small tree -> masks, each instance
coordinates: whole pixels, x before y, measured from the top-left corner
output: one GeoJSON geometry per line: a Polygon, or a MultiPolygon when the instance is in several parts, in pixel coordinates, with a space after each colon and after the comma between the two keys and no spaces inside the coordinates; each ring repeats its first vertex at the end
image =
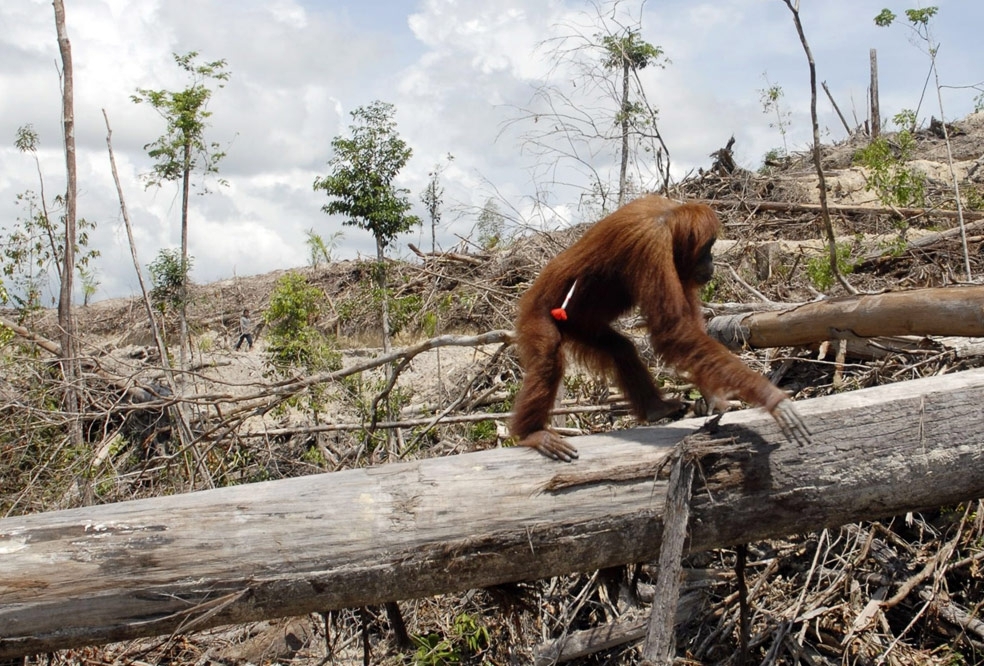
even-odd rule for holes
{"type": "Polygon", "coordinates": [[[331,344],[329,339],[313,325],[319,313],[324,300],[323,292],[307,282],[303,276],[293,273],[289,273],[278,279],[270,297],[270,304],[264,315],[264,320],[269,326],[267,352],[270,362],[277,371],[284,373],[293,368],[300,368],[313,372],[338,369],[341,365],[341,357],[331,344]]]}
{"type": "Polygon", "coordinates": [[[9,280],[10,289],[5,295],[3,303],[11,302],[17,308],[22,319],[42,307],[41,294],[50,277],[48,272],[53,264],[57,268],[60,280],[61,266],[60,244],[54,236],[54,230],[42,206],[44,200],[31,190],[16,195],[15,204],[24,208],[24,214],[5,230],[2,246],[2,273],[9,280]]]}
{"type": "Polygon", "coordinates": [[[787,137],[788,130],[791,122],[791,112],[787,109],[783,108],[782,101],[785,93],[780,85],[771,83],[766,73],[762,73],[763,78],[766,82],[767,88],[759,90],[763,113],[767,114],[774,113],[776,118],[775,122],[770,122],[770,128],[777,129],[781,135],[783,147],[780,157],[785,158],[789,156],[787,137]]]}
{"type": "Polygon", "coordinates": [[[631,101],[631,76],[650,65],[664,66],[662,60],[664,58],[662,49],[642,40],[637,29],[628,29],[621,35],[606,34],[601,37],[601,45],[604,50],[603,66],[607,69],[621,73],[620,92],[620,106],[616,118],[621,137],[619,184],[617,205],[621,206],[625,200],[627,185],[627,171],[630,149],[630,135],[634,129],[651,121],[653,113],[651,109],[642,103],[631,101]]]}
{"type": "MultiPolygon", "coordinates": [[[[151,301],[163,319],[169,311],[183,312],[186,300],[188,277],[193,261],[192,257],[181,258],[179,250],[165,248],[160,251],[154,261],[148,265],[152,286],[150,293],[151,301]]],[[[166,327],[162,322],[161,330],[166,333],[166,327]]],[[[184,335],[184,329],[181,329],[181,335],[184,335]]]]}
{"type": "Polygon", "coordinates": [[[500,244],[504,231],[505,219],[495,199],[489,198],[484,205],[478,217],[476,228],[479,245],[486,250],[492,250],[500,244]]]}
{"type": "Polygon", "coordinates": [[[912,159],[916,146],[914,134],[909,128],[913,126],[911,111],[905,111],[895,116],[894,121],[899,128],[892,145],[885,136],[881,135],[871,140],[869,144],[859,149],[853,157],[853,162],[866,168],[866,189],[875,191],[883,205],[905,207],[925,205],[925,176],[915,169],[907,166],[907,162],[912,159]]]}
{"type": "Polygon", "coordinates": [[[396,131],[396,124],[393,118],[396,109],[392,104],[375,101],[350,113],[355,123],[350,128],[350,137],[336,136],[331,143],[334,153],[329,162],[330,174],[324,177],[316,177],[313,184],[314,190],[322,190],[332,199],[321,208],[326,213],[344,215],[343,224],[355,226],[372,232],[375,238],[378,264],[376,274],[377,283],[382,293],[382,323],[384,350],[390,351],[389,310],[386,288],[385,249],[399,235],[420,222],[419,218],[409,213],[411,205],[407,198],[408,190],[396,187],[394,180],[412,155],[412,150],[396,131]]]}
{"type": "Polygon", "coordinates": [[[100,282],[95,271],[79,267],[79,276],[82,284],[83,306],[88,306],[92,298],[97,292],[100,282]]]}
{"type": "MultiPolygon", "coordinates": [[[[959,181],[954,165],[954,161],[941,92],[941,85],[936,60],[936,56],[940,46],[934,37],[930,22],[939,10],[937,6],[904,10],[910,26],[916,38],[925,44],[927,54],[930,60],[930,72],[934,79],[940,118],[940,122],[947,153],[947,158],[954,195],[955,206],[957,211],[964,261],[965,277],[967,281],[972,281],[972,273],[959,181]]],[[[896,15],[888,9],[883,9],[874,19],[875,24],[881,27],[888,27],[895,21],[896,15]]],[[[922,96],[916,109],[912,114],[913,126],[922,103],[922,96]]]]}
{"type": "MultiPolygon", "coordinates": [[[[193,51],[183,55],[173,54],[174,61],[191,79],[190,85],[181,91],[139,89],[130,99],[135,103],[149,103],[167,123],[166,132],[153,142],[144,146],[151,158],[155,160],[154,167],[146,179],[146,186],[162,186],[165,181],[181,181],[181,261],[186,263],[188,255],[188,212],[192,173],[200,170],[205,175],[217,173],[218,163],[225,155],[216,142],[206,143],[205,133],[211,113],[207,108],[213,91],[208,85],[211,81],[220,89],[229,78],[224,59],[201,64],[195,63],[199,52],[193,51]]],[[[180,347],[181,365],[185,366],[187,333],[186,298],[182,297],[179,315],[181,335],[180,347]]],[[[191,271],[186,265],[180,274],[187,276],[191,271]]],[[[181,284],[182,296],[187,289],[181,284]]]]}
{"type": "Polygon", "coordinates": [[[338,243],[343,237],[343,233],[339,231],[332,233],[329,237],[327,241],[312,229],[305,230],[306,239],[304,243],[308,246],[309,252],[309,262],[312,267],[317,267],[323,262],[326,265],[332,262],[332,254],[338,243]]]}
{"type": "Polygon", "coordinates": [[[661,48],[642,39],[641,19],[628,16],[626,5],[619,0],[588,0],[588,9],[564,26],[569,32],[542,43],[552,67],[562,73],[562,85],[543,84],[537,87],[529,104],[506,124],[529,123],[522,137],[522,149],[535,158],[534,176],[541,201],[551,185],[584,181],[582,199],[596,206],[604,213],[639,189],[667,190],[670,176],[669,152],[658,127],[658,109],[649,102],[640,74],[641,69],[664,66],[669,62],[661,48]],[[618,165],[618,184],[614,184],[616,167],[611,163],[611,154],[618,165]],[[578,172],[582,178],[559,173],[569,169],[578,172]]]}
{"type": "Polygon", "coordinates": [[[452,154],[448,154],[447,159],[447,164],[437,164],[429,174],[429,179],[428,184],[424,192],[421,196],[421,201],[426,206],[431,223],[431,232],[432,240],[431,253],[436,252],[436,227],[440,223],[444,189],[440,182],[441,175],[446,166],[454,159],[452,154]]]}
{"type": "Polygon", "coordinates": [[[178,250],[165,248],[160,251],[154,261],[149,264],[148,268],[153,286],[150,295],[152,303],[163,314],[170,310],[180,311],[184,303],[184,295],[189,271],[193,263],[193,257],[182,258],[178,250]]]}

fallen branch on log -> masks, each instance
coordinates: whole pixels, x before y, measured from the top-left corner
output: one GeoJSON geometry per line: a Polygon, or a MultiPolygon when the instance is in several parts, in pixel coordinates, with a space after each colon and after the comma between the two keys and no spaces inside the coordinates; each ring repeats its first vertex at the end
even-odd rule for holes
{"type": "MultiPolygon", "coordinates": [[[[656,474],[680,440],[702,428],[703,419],[689,419],[660,428],[640,428],[576,440],[582,457],[571,465],[550,461],[527,449],[510,448],[12,518],[0,519],[0,658],[254,620],[354,607],[653,560],[660,551],[666,480],[656,474]]],[[[692,451],[701,469],[691,504],[691,552],[961,502],[984,495],[984,445],[979,434],[984,412],[984,368],[799,402],[800,410],[816,441],[809,448],[788,444],[769,415],[757,409],[725,414],[709,438],[722,444],[695,442],[692,451]]]]}

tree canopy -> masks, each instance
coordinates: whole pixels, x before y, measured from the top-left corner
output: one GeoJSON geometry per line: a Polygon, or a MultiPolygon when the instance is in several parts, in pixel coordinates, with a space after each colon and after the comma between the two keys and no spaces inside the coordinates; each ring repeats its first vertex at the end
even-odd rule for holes
{"type": "Polygon", "coordinates": [[[316,178],[313,185],[315,190],[322,190],[332,199],[321,208],[325,213],[345,216],[344,224],[358,227],[372,232],[377,239],[377,247],[380,251],[392,242],[397,235],[420,223],[419,217],[407,214],[412,206],[408,198],[409,190],[394,186],[394,180],[412,155],[412,150],[396,131],[395,106],[378,100],[350,112],[353,119],[349,137],[338,136],[331,141],[333,155],[329,162],[330,172],[328,176],[316,178]]]}
{"type": "Polygon", "coordinates": [[[196,63],[199,53],[193,50],[185,55],[172,54],[176,64],[190,75],[191,83],[181,91],[158,90],[137,88],[137,94],[130,96],[134,103],[148,103],[165,119],[167,126],[164,134],[144,147],[155,162],[152,172],[147,178],[147,184],[160,186],[165,181],[181,180],[185,173],[200,169],[205,173],[217,173],[217,163],[226,155],[216,142],[207,143],[204,136],[208,118],[213,114],[206,108],[214,90],[207,85],[211,81],[216,82],[216,87],[221,88],[231,75],[226,69],[226,60],[222,59],[200,64],[196,63]]]}

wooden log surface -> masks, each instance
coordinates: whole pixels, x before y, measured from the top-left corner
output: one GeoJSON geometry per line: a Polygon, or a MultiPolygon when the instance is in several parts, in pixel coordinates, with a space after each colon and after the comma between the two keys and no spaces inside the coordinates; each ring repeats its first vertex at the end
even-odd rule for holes
{"type": "Polygon", "coordinates": [[[57,649],[458,591],[510,581],[529,580],[656,558],[659,551],[666,478],[657,475],[674,446],[685,436],[699,464],[692,502],[690,550],[701,550],[943,505],[984,496],[984,368],[799,402],[800,409],[816,442],[807,448],[786,442],[769,416],[758,409],[726,414],[712,433],[702,434],[703,418],[576,439],[582,457],[570,465],[548,460],[529,450],[510,448],[19,517],[0,519],[0,658],[57,649]]]}
{"type": "Polygon", "coordinates": [[[739,348],[746,345],[753,348],[809,345],[829,340],[869,338],[883,336],[922,335],[983,337],[984,333],[984,286],[932,288],[837,297],[798,305],[784,310],[747,313],[715,317],[708,323],[708,332],[731,348],[739,348]]]}

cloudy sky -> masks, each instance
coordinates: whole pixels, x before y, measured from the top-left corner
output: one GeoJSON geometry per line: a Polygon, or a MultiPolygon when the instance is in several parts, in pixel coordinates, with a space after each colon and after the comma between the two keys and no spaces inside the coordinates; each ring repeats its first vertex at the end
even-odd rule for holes
{"type": "MultiPolygon", "coordinates": [[[[316,175],[326,175],[332,137],[348,133],[351,110],[379,99],[396,105],[398,130],[415,152],[399,180],[424,218],[420,196],[435,165],[442,164],[445,208],[437,244],[449,249],[473,231],[477,210],[492,196],[514,224],[546,227],[581,221],[587,213],[579,205],[579,172],[551,172],[522,138],[537,129],[531,121],[516,121],[541,86],[576,95],[577,74],[558,59],[559,38],[603,33],[596,4],[577,0],[179,0],[65,0],[73,54],[79,174],[79,215],[98,224],[89,245],[99,249],[97,298],[133,294],[137,287],[106,151],[105,108],[142,263],[180,244],[180,199],[176,186],[145,189],[140,178],[152,165],[143,148],[163,132],[162,120],[149,108],[129,101],[136,88],[182,89],[186,84],[171,55],[196,50],[207,60],[226,59],[232,80],[213,96],[210,137],[228,152],[219,169],[229,184],[191,201],[190,244],[196,281],[203,282],[307,264],[306,229],[328,239],[336,230],[345,233],[334,252],[339,259],[374,255],[372,236],[320,212],[326,197],[311,188],[316,175]],[[548,206],[533,206],[538,193],[548,206]]],[[[626,0],[620,4],[620,23],[640,22],[643,39],[662,48],[670,63],[642,71],[648,99],[659,109],[659,126],[667,144],[676,178],[709,163],[708,155],[736,136],[735,152],[743,167],[758,168],[765,152],[783,143],[761,106],[760,90],[779,84],[790,122],[787,139],[791,151],[807,148],[810,135],[808,69],[790,14],[782,0],[626,0]]],[[[51,0],[4,0],[0,5],[0,226],[8,226],[23,213],[13,202],[19,193],[39,188],[32,158],[13,148],[17,128],[30,123],[41,137],[40,160],[48,195],[63,188],[57,43],[51,0]]],[[[917,3],[888,0],[802,0],[802,21],[819,70],[849,121],[866,117],[869,48],[878,49],[882,116],[917,106],[930,61],[903,23],[878,29],[871,19],[886,5],[899,15],[917,3]]],[[[948,119],[971,113],[984,76],[984,4],[976,0],[937,0],[940,10],[932,24],[948,119]]],[[[819,105],[825,140],[841,140],[846,134],[823,96],[819,105]]],[[[411,231],[396,242],[390,254],[406,257],[408,241],[430,248],[430,228],[411,231]]],[[[940,115],[934,94],[924,101],[920,116],[940,115]]],[[[593,164],[603,172],[613,158],[602,151],[593,164]]]]}

